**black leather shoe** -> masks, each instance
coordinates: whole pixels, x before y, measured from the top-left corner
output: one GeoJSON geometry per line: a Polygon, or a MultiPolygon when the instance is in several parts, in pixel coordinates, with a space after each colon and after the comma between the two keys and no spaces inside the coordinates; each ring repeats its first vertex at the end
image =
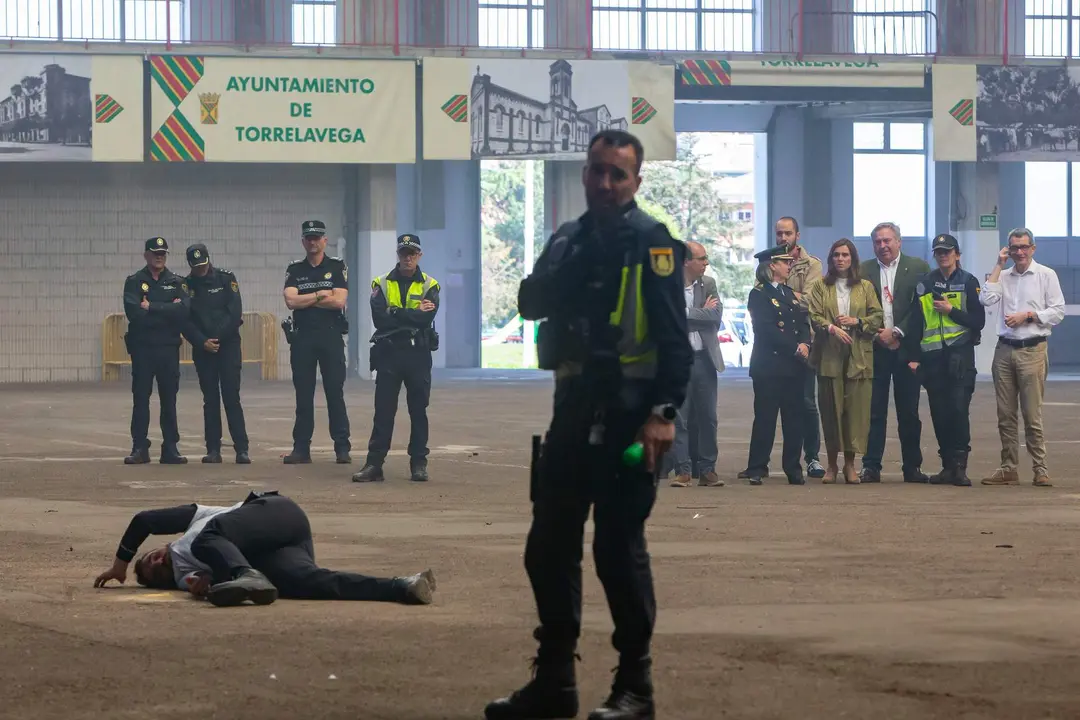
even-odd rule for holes
{"type": "Polygon", "coordinates": [[[427,482],[429,479],[426,463],[415,463],[411,465],[411,481],[416,482],[427,482]]]}
{"type": "Polygon", "coordinates": [[[626,689],[615,688],[602,706],[592,711],[588,716],[588,720],[655,720],[655,709],[653,697],[638,694],[626,689]]]}
{"type": "Polygon", "coordinates": [[[236,454],[236,464],[251,464],[251,460],[249,455],[247,451],[238,451],[236,454]]]}
{"type": "Polygon", "coordinates": [[[788,476],[788,480],[789,484],[794,485],[805,485],[805,480],[804,476],[800,473],[800,474],[788,476]]]}
{"type": "Polygon", "coordinates": [[[860,484],[875,483],[881,483],[881,473],[880,469],[868,468],[864,467],[859,474],[860,484]]]}
{"type": "Polygon", "coordinates": [[[347,451],[337,451],[336,454],[336,464],[351,464],[352,460],[350,453],[347,451]]]}
{"type": "Polygon", "coordinates": [[[421,573],[396,579],[404,591],[403,604],[415,605],[420,604],[426,605],[431,603],[433,594],[436,588],[436,581],[433,571],[429,569],[421,573]]]}
{"type": "Polygon", "coordinates": [[[178,465],[187,463],[188,461],[186,457],[179,454],[179,452],[175,450],[167,451],[163,451],[163,452],[159,459],[159,464],[174,464],[178,465]]]}
{"type": "Polygon", "coordinates": [[[548,666],[533,660],[534,677],[528,684],[507,696],[489,703],[485,709],[485,720],[568,720],[576,717],[579,710],[579,702],[573,663],[548,666]]]}
{"type": "Polygon", "coordinates": [[[208,593],[208,600],[214,605],[220,607],[238,606],[249,600],[257,605],[268,605],[274,602],[278,596],[277,588],[260,572],[250,568],[243,571],[233,580],[212,585],[208,593]]]}
{"type": "Polygon", "coordinates": [[[283,464],[309,464],[312,462],[310,454],[307,452],[302,452],[294,450],[287,455],[283,457],[283,464]]]}
{"type": "Polygon", "coordinates": [[[955,459],[949,455],[942,458],[942,470],[934,475],[928,477],[926,482],[933,485],[949,485],[953,484],[955,468],[955,459]]]}
{"type": "Polygon", "coordinates": [[[923,484],[927,484],[931,482],[931,478],[925,473],[920,470],[922,469],[917,469],[911,472],[904,472],[904,483],[923,484]]]}
{"type": "Polygon", "coordinates": [[[219,450],[213,451],[208,451],[206,455],[202,458],[201,462],[207,464],[218,464],[222,463],[222,457],[219,450]]]}
{"type": "Polygon", "coordinates": [[[129,455],[124,458],[124,465],[149,464],[151,460],[148,449],[133,449],[129,455]]]}
{"type": "Polygon", "coordinates": [[[382,468],[380,465],[365,464],[359,472],[355,473],[352,477],[352,482],[381,482],[385,480],[382,468]]]}

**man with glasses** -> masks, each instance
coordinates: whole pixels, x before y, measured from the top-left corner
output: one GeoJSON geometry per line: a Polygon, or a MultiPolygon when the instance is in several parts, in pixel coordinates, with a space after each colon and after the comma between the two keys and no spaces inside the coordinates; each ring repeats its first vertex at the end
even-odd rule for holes
{"type": "Polygon", "coordinates": [[[998,340],[992,366],[996,398],[999,435],[1001,444],[1001,465],[993,474],[980,482],[985,485],[1019,485],[1018,405],[1024,420],[1026,446],[1033,464],[1033,485],[1046,488],[1052,485],[1047,468],[1042,422],[1042,404],[1048,368],[1047,341],[1053,326],[1061,322],[1065,314],[1065,303],[1058,277],[1053,270],[1034,261],[1035,243],[1033,234],[1026,228],[1016,228],[1009,233],[1008,246],[999,253],[998,262],[987,279],[981,298],[982,306],[989,307],[1000,304],[997,322],[998,340]],[[1006,272],[1002,272],[1011,256],[1014,265],[1006,272]]]}

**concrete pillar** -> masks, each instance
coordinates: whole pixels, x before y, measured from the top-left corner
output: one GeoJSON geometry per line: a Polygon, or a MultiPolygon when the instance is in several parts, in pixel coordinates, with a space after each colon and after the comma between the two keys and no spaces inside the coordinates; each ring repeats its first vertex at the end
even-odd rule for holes
{"type": "Polygon", "coordinates": [[[583,161],[546,161],[544,167],[545,201],[545,240],[563,223],[575,219],[585,212],[586,204],[581,179],[583,161]]]}
{"type": "Polygon", "coordinates": [[[947,56],[978,58],[1003,58],[1007,52],[1008,57],[1023,56],[1025,36],[1025,10],[1023,0],[999,0],[971,3],[960,0],[938,0],[937,7],[940,35],[940,54],[947,56]],[[1006,49],[1006,34],[1008,41],[1006,49]]]}
{"type": "Polygon", "coordinates": [[[188,0],[186,11],[187,15],[188,41],[194,44],[211,43],[288,45],[293,42],[292,13],[293,3],[289,0],[188,0]]]}
{"type": "Polygon", "coordinates": [[[577,50],[590,49],[592,45],[590,35],[593,19],[589,17],[591,2],[587,0],[546,0],[544,12],[544,47],[556,49],[573,49],[577,50]]]}
{"type": "MultiPolygon", "coordinates": [[[[346,182],[345,187],[355,189],[355,231],[347,226],[346,247],[346,260],[349,265],[349,305],[350,331],[348,352],[350,373],[366,379],[372,378],[368,364],[370,346],[369,339],[374,331],[368,303],[371,280],[377,275],[388,272],[396,264],[397,210],[397,165],[369,164],[352,166],[346,169],[346,173],[355,173],[355,183],[346,182]]],[[[346,214],[350,213],[350,201],[347,197],[346,214]]]]}

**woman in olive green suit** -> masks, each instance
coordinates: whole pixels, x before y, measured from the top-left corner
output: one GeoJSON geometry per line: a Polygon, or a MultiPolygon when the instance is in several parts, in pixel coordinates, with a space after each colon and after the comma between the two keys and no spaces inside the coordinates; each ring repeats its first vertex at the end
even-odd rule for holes
{"type": "Polygon", "coordinates": [[[809,312],[814,335],[811,363],[818,375],[818,400],[829,465],[823,483],[835,483],[838,472],[837,459],[840,452],[844,454],[844,480],[850,484],[860,483],[854,464],[856,455],[864,452],[869,429],[873,373],[873,337],[883,325],[883,311],[871,282],[860,278],[858,253],[851,240],[844,238],[833,244],[828,254],[827,271],[822,282],[812,284],[809,294],[809,312]]]}

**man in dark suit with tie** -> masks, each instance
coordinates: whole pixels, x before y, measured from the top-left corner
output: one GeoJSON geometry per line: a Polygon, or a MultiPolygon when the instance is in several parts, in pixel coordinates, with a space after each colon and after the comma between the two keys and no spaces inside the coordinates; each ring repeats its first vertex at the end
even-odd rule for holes
{"type": "Polygon", "coordinates": [[[685,294],[690,343],[694,353],[694,360],[685,402],[678,410],[675,421],[676,435],[672,450],[676,475],[671,487],[689,487],[693,476],[698,477],[700,486],[716,487],[725,485],[714,470],[717,459],[717,376],[724,368],[718,337],[723,311],[715,281],[704,274],[709,262],[704,247],[699,243],[688,240],[684,272],[685,294]]]}
{"type": "Polygon", "coordinates": [[[809,353],[809,333],[805,312],[793,290],[784,284],[794,259],[785,246],[779,245],[754,255],[760,262],[757,272],[758,282],[748,296],[747,309],[752,321],[755,338],[749,368],[754,390],[754,415],[747,468],[743,473],[752,485],[762,485],[762,477],[768,476],[768,466],[774,442],[777,414],[780,414],[783,436],[782,466],[790,484],[805,484],[800,458],[802,452],[805,378],[809,353]]]}
{"type": "Polygon", "coordinates": [[[862,484],[880,482],[888,413],[890,381],[892,381],[898,432],[901,445],[903,477],[905,482],[926,483],[930,480],[921,470],[921,422],[919,412],[921,393],[919,381],[900,358],[900,346],[910,311],[920,312],[912,306],[917,282],[930,269],[926,261],[901,253],[902,238],[900,230],[894,223],[884,222],[875,227],[871,235],[875,258],[862,263],[860,270],[862,277],[872,282],[884,311],[884,325],[874,340],[874,372],[869,433],[860,476],[862,484]]]}

